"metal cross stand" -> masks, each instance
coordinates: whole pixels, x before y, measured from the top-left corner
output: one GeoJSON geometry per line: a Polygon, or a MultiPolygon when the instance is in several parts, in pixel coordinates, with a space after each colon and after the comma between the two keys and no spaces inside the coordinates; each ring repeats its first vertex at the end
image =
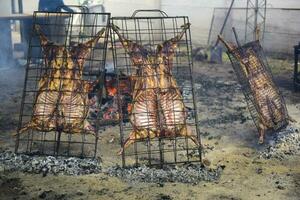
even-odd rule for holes
{"type": "Polygon", "coordinates": [[[171,17],[162,11],[158,10],[138,10],[130,17],[113,17],[111,20],[112,28],[111,32],[115,70],[119,77],[130,77],[130,87],[133,91],[129,94],[124,92],[123,88],[119,80],[117,94],[119,105],[121,149],[119,153],[121,155],[123,167],[128,166],[144,164],[151,166],[162,166],[182,163],[201,162],[201,150],[200,133],[198,125],[198,121],[192,71],[191,45],[191,37],[188,17],[184,16],[171,17]],[[132,102],[124,105],[124,98],[130,98],[132,102]],[[147,16],[136,16],[147,13],[147,16]],[[156,15],[151,17],[150,13],[156,15]],[[125,112],[129,115],[121,114],[125,112]]]}
{"type": "Polygon", "coordinates": [[[26,73],[20,115],[15,151],[18,153],[88,157],[95,157],[97,149],[99,122],[99,116],[97,113],[101,102],[108,35],[108,26],[110,14],[106,13],[99,13],[77,12],[68,13],[56,12],[35,12],[33,18],[33,25],[31,39],[29,45],[26,73]],[[107,20],[103,22],[103,16],[107,20]]]}

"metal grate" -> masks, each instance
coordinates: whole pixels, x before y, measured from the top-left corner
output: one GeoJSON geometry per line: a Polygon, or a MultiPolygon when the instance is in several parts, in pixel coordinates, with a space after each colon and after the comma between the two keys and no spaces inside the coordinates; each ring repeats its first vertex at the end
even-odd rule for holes
{"type": "Polygon", "coordinates": [[[164,12],[157,10],[138,10],[130,17],[113,17],[111,20],[112,28],[111,32],[114,62],[116,73],[120,76],[130,76],[130,87],[132,91],[129,95],[124,92],[119,80],[117,94],[119,105],[121,150],[120,151],[123,167],[128,166],[145,164],[151,166],[161,166],[182,163],[201,162],[201,156],[200,133],[198,125],[197,110],[193,84],[191,50],[191,37],[188,17],[184,16],[169,17],[164,12]],[[124,98],[131,99],[131,103],[124,108],[124,98]],[[148,13],[146,17],[137,15],[148,13]],[[124,115],[123,112],[128,112],[128,115],[124,115]],[[150,12],[155,15],[151,17],[150,12]]]}
{"type": "Polygon", "coordinates": [[[29,45],[28,56],[25,80],[19,123],[16,142],[16,152],[21,153],[51,155],[73,156],[86,157],[95,157],[97,149],[99,122],[99,116],[97,113],[101,101],[108,36],[108,26],[110,14],[106,13],[86,13],[74,12],[70,13],[54,12],[34,12],[33,21],[32,33],[29,45]],[[105,15],[105,21],[102,20],[105,15]]]}
{"type": "Polygon", "coordinates": [[[288,114],[285,103],[283,97],[275,84],[271,71],[269,67],[264,53],[259,41],[255,41],[246,44],[240,47],[234,49],[227,52],[232,64],[234,70],[237,76],[238,80],[242,87],[243,92],[248,105],[249,110],[254,121],[259,131],[263,119],[266,122],[263,124],[268,124],[266,131],[275,131],[284,127],[288,124],[288,114]],[[279,108],[276,109],[280,111],[281,116],[279,121],[274,119],[266,119],[266,112],[272,115],[277,111],[270,110],[274,106],[269,103],[269,99],[273,102],[280,104],[279,108]]]}
{"type": "Polygon", "coordinates": [[[293,79],[295,92],[296,91],[300,88],[300,76],[299,63],[300,47],[300,41],[299,44],[295,46],[294,47],[294,77],[293,79]]]}

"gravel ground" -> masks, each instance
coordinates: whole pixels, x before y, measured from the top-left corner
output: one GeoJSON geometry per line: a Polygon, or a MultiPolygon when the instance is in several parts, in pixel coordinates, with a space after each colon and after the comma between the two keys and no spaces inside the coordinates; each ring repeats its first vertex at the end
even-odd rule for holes
{"type": "Polygon", "coordinates": [[[179,167],[160,169],[150,168],[145,166],[141,166],[136,168],[130,168],[124,169],[118,166],[110,167],[105,173],[111,176],[115,176],[120,178],[123,180],[130,182],[138,182],[155,183],[162,184],[168,182],[178,182],[183,183],[196,184],[202,181],[214,181],[218,180],[225,166],[220,166],[215,169],[210,169],[202,166],[196,165],[189,165],[187,166],[179,167]]]}
{"type": "Polygon", "coordinates": [[[280,159],[278,160],[283,160],[288,157],[292,155],[300,155],[300,133],[298,129],[291,126],[288,126],[287,128],[283,130],[272,135],[272,138],[269,140],[266,148],[260,152],[260,157],[268,159],[273,158],[280,159]]]}
{"type": "Polygon", "coordinates": [[[180,167],[167,167],[163,169],[150,168],[145,166],[127,168],[123,168],[119,166],[110,167],[102,170],[101,165],[99,160],[87,159],[82,159],[73,157],[67,158],[63,157],[43,156],[32,156],[21,154],[16,154],[10,151],[2,151],[0,154],[0,171],[10,172],[15,171],[38,174],[45,176],[49,174],[58,175],[76,175],[97,174],[103,172],[108,175],[117,177],[130,182],[144,182],[155,183],[176,182],[196,184],[202,181],[216,181],[220,176],[224,166],[215,168],[217,169],[210,169],[203,166],[195,165],[188,165],[180,167]]]}
{"type": "Polygon", "coordinates": [[[101,172],[101,168],[99,160],[87,159],[83,159],[72,157],[67,158],[65,157],[41,156],[32,156],[21,154],[16,154],[10,151],[2,151],[0,154],[0,165],[1,171],[19,171],[29,173],[43,174],[44,177],[48,174],[53,174],[58,175],[56,174],[73,175],[83,175],[88,174],[97,173],[101,172]]]}

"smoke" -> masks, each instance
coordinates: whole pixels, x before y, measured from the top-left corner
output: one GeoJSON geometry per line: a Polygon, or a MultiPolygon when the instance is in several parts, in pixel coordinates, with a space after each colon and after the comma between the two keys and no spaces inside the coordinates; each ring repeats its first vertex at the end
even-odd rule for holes
{"type": "Polygon", "coordinates": [[[8,20],[1,20],[0,23],[0,69],[10,67],[14,65],[13,53],[12,46],[11,32],[10,21],[8,20]]]}

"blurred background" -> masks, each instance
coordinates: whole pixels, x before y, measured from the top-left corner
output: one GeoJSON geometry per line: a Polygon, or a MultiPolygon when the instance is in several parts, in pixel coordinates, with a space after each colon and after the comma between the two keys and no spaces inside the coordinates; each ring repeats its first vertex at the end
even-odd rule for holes
{"type": "MultiPolygon", "coordinates": [[[[0,17],[1,25],[0,42],[1,46],[0,51],[0,66],[13,64],[12,54],[14,58],[24,58],[26,54],[29,35],[31,24],[30,22],[32,13],[37,10],[46,10],[50,11],[57,5],[61,6],[61,4],[87,6],[91,12],[111,12],[112,16],[131,16],[135,9],[159,9],[164,11],[170,16],[189,16],[192,27],[192,32],[193,46],[207,48],[215,45],[218,34],[224,25],[223,34],[226,40],[233,41],[233,35],[230,27],[235,27],[242,43],[254,40],[255,34],[255,30],[259,32],[259,36],[265,50],[269,53],[286,56],[293,54],[293,46],[299,42],[300,32],[300,0],[235,0],[232,5],[233,0],[191,0],[187,1],[177,0],[145,0],[141,1],[129,0],[52,0],[1,0],[0,5],[0,17]],[[232,8],[227,18],[225,25],[224,22],[231,4],[232,8]]],[[[69,11],[66,6],[62,11],[69,11]]]]}

